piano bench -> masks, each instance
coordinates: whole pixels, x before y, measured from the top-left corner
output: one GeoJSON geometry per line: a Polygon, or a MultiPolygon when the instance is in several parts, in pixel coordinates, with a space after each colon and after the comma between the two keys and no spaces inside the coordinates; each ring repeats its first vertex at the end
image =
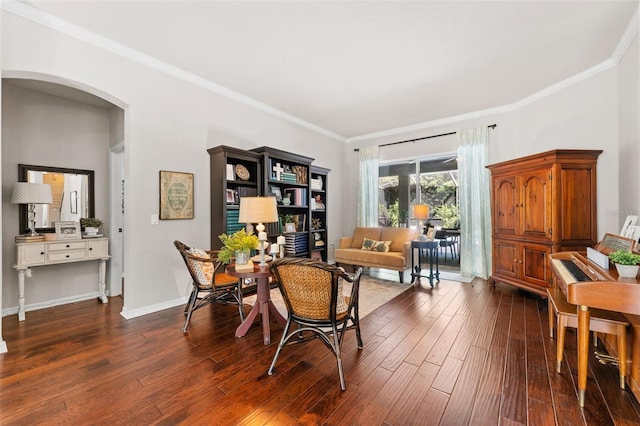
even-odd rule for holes
{"type": "MultiPolygon", "coordinates": [[[[577,329],[578,322],[577,317],[577,306],[567,302],[566,298],[562,291],[558,288],[547,289],[548,301],[550,337],[553,337],[553,327],[555,321],[557,326],[557,349],[556,353],[557,363],[557,372],[560,373],[563,356],[565,337],[565,331],[566,327],[571,327],[577,329]],[[556,319],[554,322],[554,315],[556,319]]],[[[618,353],[626,353],[626,333],[629,322],[621,313],[598,309],[590,309],[590,331],[617,335],[618,353]],[[622,352],[620,348],[625,348],[622,352]]],[[[619,362],[620,378],[620,387],[624,389],[624,383],[626,372],[626,360],[619,362]]],[[[594,345],[597,344],[594,337],[594,345]]]]}

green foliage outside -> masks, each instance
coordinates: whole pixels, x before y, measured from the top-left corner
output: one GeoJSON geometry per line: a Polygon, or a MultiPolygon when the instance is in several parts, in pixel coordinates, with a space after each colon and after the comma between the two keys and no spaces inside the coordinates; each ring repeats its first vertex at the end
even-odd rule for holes
{"type": "MultiPolygon", "coordinates": [[[[459,210],[457,204],[457,187],[456,183],[447,172],[440,173],[424,174],[420,177],[421,196],[422,202],[430,206],[430,218],[438,218],[442,220],[442,227],[453,228],[459,224],[459,210]]],[[[379,215],[387,226],[397,226],[401,223],[406,222],[406,215],[403,222],[403,214],[407,215],[406,211],[399,211],[399,199],[398,176],[380,177],[379,182],[382,189],[380,197],[379,215]]],[[[415,205],[417,198],[414,184],[409,190],[410,196],[409,205],[415,205]]]]}
{"type": "Polygon", "coordinates": [[[406,223],[406,211],[399,212],[399,203],[396,199],[395,203],[387,208],[382,204],[379,207],[380,212],[382,212],[382,216],[386,218],[389,226],[399,226],[400,223],[406,223]],[[404,221],[400,221],[402,216],[404,216],[404,221]]]}
{"type": "Polygon", "coordinates": [[[442,227],[447,228],[455,228],[459,227],[459,210],[457,205],[451,204],[443,204],[445,205],[435,206],[434,211],[433,217],[436,217],[442,219],[442,227]]]}

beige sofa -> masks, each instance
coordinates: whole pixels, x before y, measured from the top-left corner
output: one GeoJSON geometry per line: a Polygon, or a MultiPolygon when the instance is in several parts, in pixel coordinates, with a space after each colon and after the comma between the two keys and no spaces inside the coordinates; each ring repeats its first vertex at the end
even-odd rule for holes
{"type": "Polygon", "coordinates": [[[353,265],[395,270],[399,272],[400,283],[403,282],[404,271],[411,267],[411,256],[410,241],[417,238],[418,232],[414,229],[398,227],[357,227],[352,237],[342,237],[339,242],[339,247],[335,250],[334,257],[337,265],[353,265]],[[389,252],[381,252],[362,249],[364,238],[377,241],[390,241],[389,252]]]}

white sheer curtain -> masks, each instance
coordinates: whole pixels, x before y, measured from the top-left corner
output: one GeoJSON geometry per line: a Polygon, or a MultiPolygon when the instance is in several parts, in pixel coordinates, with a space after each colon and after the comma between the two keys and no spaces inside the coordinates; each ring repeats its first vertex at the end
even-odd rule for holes
{"type": "Polygon", "coordinates": [[[378,226],[378,205],[379,149],[378,145],[359,149],[359,183],[357,208],[358,212],[357,219],[357,226],[374,227],[378,226]]]}
{"type": "Polygon", "coordinates": [[[491,217],[490,194],[490,174],[486,167],[488,159],[488,131],[487,126],[464,130],[456,133],[459,143],[458,158],[460,186],[459,191],[459,203],[461,228],[460,251],[460,274],[467,277],[479,277],[487,279],[491,272],[491,217]]]}

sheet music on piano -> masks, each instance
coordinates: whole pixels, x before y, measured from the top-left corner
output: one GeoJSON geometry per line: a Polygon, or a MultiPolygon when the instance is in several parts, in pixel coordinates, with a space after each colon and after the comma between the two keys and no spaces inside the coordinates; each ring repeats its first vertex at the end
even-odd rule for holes
{"type": "Polygon", "coordinates": [[[609,259],[607,255],[591,248],[587,246],[587,258],[596,264],[603,269],[608,270],[609,268],[609,259]]]}

